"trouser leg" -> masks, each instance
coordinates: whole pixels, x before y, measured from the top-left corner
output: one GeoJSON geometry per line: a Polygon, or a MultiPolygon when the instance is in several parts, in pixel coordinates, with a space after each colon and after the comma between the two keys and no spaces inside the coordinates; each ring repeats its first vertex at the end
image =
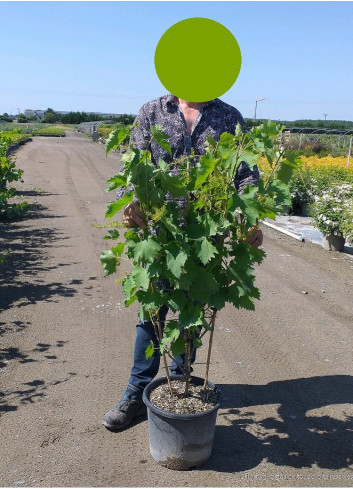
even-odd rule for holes
{"type": "MultiPolygon", "coordinates": [[[[153,341],[155,348],[158,348],[158,342],[152,322],[139,322],[136,327],[136,333],[133,364],[130,376],[128,383],[127,390],[132,393],[141,394],[150,381],[151,382],[158,372],[160,363],[160,355],[158,351],[155,351],[154,355],[146,359],[145,352],[146,348],[150,345],[150,341],[153,341]]],[[[167,306],[162,306],[159,312],[160,319],[163,326],[168,310],[167,306]]]]}

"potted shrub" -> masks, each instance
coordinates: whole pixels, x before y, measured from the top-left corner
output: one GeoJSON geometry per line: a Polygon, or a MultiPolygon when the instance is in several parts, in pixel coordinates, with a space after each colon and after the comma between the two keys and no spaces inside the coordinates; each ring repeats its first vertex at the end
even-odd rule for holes
{"type": "Polygon", "coordinates": [[[351,226],[352,216],[352,212],[349,208],[349,202],[351,202],[353,195],[353,185],[343,183],[337,184],[326,190],[323,190],[319,196],[315,196],[315,201],[311,207],[311,215],[317,227],[324,235],[322,244],[323,248],[332,251],[342,251],[345,243],[345,234],[348,238],[349,230],[349,226],[351,226]]]}
{"type": "MultiPolygon", "coordinates": [[[[207,138],[205,154],[200,157],[194,155],[169,164],[161,160],[157,167],[152,163],[150,152],[131,147],[122,157],[123,170],[109,180],[109,191],[123,186],[126,190],[124,197],[109,204],[105,218],[111,218],[128,203],[137,198],[146,220],[146,227],[127,230],[120,240],[118,228],[112,229],[106,237],[118,241],[111,249],[102,252],[101,261],[107,275],[115,272],[125,253],[131,265],[131,271],[125,273],[119,280],[124,290],[126,307],[138,300],[140,306],[140,319],[152,321],[159,341],[158,345],[150,344],[145,355],[163,355],[166,378],[155,380],[145,389],[144,399],[148,409],[151,454],[158,462],[170,468],[185,469],[203,464],[210,457],[217,411],[220,404],[218,389],[208,381],[214,330],[217,312],[230,302],[237,308],[254,309],[254,300],[261,296],[255,285],[254,267],[264,259],[264,251],[248,245],[244,240],[264,217],[275,218],[276,213],[291,202],[288,183],[299,162],[295,157],[286,158],[278,140],[283,128],[269,121],[244,134],[238,124],[235,134],[223,133],[217,143],[212,137],[207,138]],[[259,156],[266,156],[272,170],[265,177],[261,177],[257,186],[248,186],[239,196],[233,184],[238,167],[244,160],[251,168],[256,164],[259,156]],[[194,349],[200,348],[205,342],[209,335],[206,370],[203,379],[191,377],[191,360],[194,349]],[[176,359],[181,353],[185,354],[184,364],[179,364],[183,376],[171,379],[167,360],[176,359]],[[158,314],[162,306],[169,307],[170,315],[163,324],[158,314]],[[163,398],[160,406],[153,397],[163,398]],[[152,395],[158,388],[163,390],[156,396],[152,395]],[[202,407],[194,408],[194,401],[202,407]],[[207,415],[209,419],[201,421],[207,415]]],[[[115,149],[129,137],[129,131],[122,127],[114,130],[107,141],[106,152],[115,149]]],[[[168,138],[160,126],[151,128],[151,137],[171,155],[168,138]]]]}

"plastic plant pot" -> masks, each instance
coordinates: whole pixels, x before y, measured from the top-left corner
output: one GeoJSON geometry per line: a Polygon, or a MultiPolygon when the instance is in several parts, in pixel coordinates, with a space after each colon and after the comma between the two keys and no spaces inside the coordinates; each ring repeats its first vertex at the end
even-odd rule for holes
{"type": "MultiPolygon", "coordinates": [[[[217,391],[218,395],[218,402],[212,409],[200,413],[190,414],[178,414],[164,411],[158,408],[149,401],[149,396],[152,390],[162,384],[167,383],[167,378],[163,377],[152,381],[145,389],[143,395],[143,400],[147,407],[150,450],[153,459],[161,465],[174,470],[186,470],[201,466],[207,462],[211,455],[217,414],[220,404],[220,393],[216,386],[208,381],[208,387],[217,391]]],[[[203,385],[204,380],[197,377],[192,377],[191,383],[195,385],[203,385]]],[[[171,380],[184,380],[182,376],[172,376],[171,380]]]]}

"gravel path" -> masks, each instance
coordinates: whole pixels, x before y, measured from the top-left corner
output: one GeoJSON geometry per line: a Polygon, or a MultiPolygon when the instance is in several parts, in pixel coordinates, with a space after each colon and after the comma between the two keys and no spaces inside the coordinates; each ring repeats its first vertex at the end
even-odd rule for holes
{"type": "MultiPolygon", "coordinates": [[[[110,433],[101,423],[101,416],[120,400],[131,366],[137,307],[124,309],[122,290],[114,282],[117,277],[104,277],[99,260],[100,251],[108,247],[102,239],[106,203],[114,196],[105,193],[105,181],[118,170],[118,156],[112,153],[106,159],[103,148],[81,135],[68,132],[65,138],[36,138],[16,151],[17,165],[25,170],[23,183],[18,186],[32,205],[28,216],[15,222],[0,224],[0,252],[11,251],[14,255],[0,270],[0,473],[1,487],[120,487],[351,486],[353,479],[353,262],[352,256],[327,252],[312,243],[302,243],[264,226],[266,258],[256,274],[262,296],[254,313],[228,307],[219,315],[214,342],[214,352],[210,378],[223,391],[223,403],[218,418],[212,459],[201,469],[185,472],[172,471],[156,464],[149,455],[147,422],[144,416],[122,433],[110,433]]],[[[198,357],[195,374],[203,377],[206,355],[202,350],[198,357]]]]}

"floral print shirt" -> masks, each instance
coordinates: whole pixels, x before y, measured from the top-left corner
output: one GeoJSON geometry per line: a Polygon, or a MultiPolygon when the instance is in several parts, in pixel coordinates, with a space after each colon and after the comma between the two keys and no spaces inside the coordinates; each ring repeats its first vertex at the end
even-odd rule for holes
{"type": "MultiPolygon", "coordinates": [[[[237,109],[219,99],[215,99],[203,104],[199,110],[192,127],[190,136],[182,110],[176,102],[175,95],[167,94],[143,105],[135,120],[139,125],[132,131],[131,144],[140,149],[146,149],[148,142],[151,138],[150,131],[151,127],[158,124],[162,126],[163,131],[170,136],[169,142],[172,150],[172,157],[153,140],[150,149],[153,163],[157,165],[160,158],[169,163],[184,155],[190,154],[192,147],[197,156],[205,153],[206,136],[211,136],[217,141],[223,132],[235,133],[236,126],[239,122],[245,132],[246,128],[242,115],[237,109]]],[[[256,165],[252,170],[243,162],[239,167],[234,183],[236,189],[240,194],[248,184],[256,185],[259,177],[259,173],[256,165]]],[[[120,199],[124,194],[124,189],[118,189],[116,196],[120,199]]]]}

